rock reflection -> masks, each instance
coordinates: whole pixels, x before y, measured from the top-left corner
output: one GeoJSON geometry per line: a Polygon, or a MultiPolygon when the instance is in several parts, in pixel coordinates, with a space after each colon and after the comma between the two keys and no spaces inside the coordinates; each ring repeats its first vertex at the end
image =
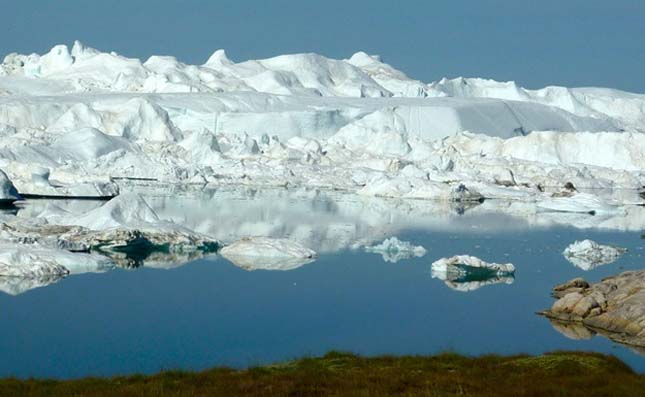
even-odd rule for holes
{"type": "Polygon", "coordinates": [[[586,340],[591,338],[596,335],[596,332],[587,327],[580,323],[564,322],[553,319],[549,319],[551,324],[553,328],[561,334],[570,339],[577,340],[586,340]]]}

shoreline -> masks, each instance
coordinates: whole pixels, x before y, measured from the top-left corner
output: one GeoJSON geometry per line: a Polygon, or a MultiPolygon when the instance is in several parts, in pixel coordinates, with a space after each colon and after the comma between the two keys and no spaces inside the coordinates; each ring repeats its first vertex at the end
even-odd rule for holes
{"type": "Polygon", "coordinates": [[[330,352],[321,357],[308,358],[239,370],[219,367],[197,372],[187,371],[165,371],[150,375],[133,375],[104,378],[94,377],[66,380],[4,378],[0,380],[0,396],[20,395],[39,396],[139,396],[143,395],[184,396],[210,395],[243,396],[379,395],[486,396],[528,396],[565,394],[569,396],[633,396],[645,390],[645,374],[637,374],[616,357],[596,353],[562,351],[533,356],[528,355],[467,357],[451,353],[428,356],[390,356],[362,357],[350,353],[330,352]]]}

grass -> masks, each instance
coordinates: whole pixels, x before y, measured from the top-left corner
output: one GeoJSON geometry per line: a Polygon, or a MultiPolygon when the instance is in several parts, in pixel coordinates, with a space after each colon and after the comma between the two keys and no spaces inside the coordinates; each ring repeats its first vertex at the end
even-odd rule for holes
{"type": "Polygon", "coordinates": [[[415,356],[362,358],[348,353],[331,352],[321,358],[307,358],[279,364],[239,370],[217,368],[201,372],[168,371],[149,376],[138,375],[109,378],[87,378],[68,381],[0,379],[0,396],[270,396],[492,396],[645,396],[645,376],[636,374],[626,365],[614,357],[595,353],[559,352],[536,356],[486,356],[471,358],[449,353],[430,357],[415,356]]]}

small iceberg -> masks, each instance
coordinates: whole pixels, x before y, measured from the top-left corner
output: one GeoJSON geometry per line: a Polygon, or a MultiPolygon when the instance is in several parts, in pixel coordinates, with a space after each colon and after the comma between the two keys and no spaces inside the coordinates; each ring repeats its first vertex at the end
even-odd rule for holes
{"type": "Polygon", "coordinates": [[[514,276],[515,268],[511,263],[506,264],[488,263],[476,257],[465,255],[459,255],[448,258],[443,258],[436,261],[432,264],[431,273],[432,277],[445,281],[446,285],[453,289],[463,292],[467,292],[472,291],[487,285],[502,283],[511,284],[514,282],[514,276]]]}
{"type": "Polygon", "coordinates": [[[237,266],[249,270],[291,270],[302,266],[315,260],[316,252],[294,241],[287,239],[278,239],[263,237],[247,237],[223,248],[220,252],[221,255],[237,266]]]}
{"type": "Polygon", "coordinates": [[[563,252],[566,259],[574,265],[584,270],[590,270],[602,265],[608,264],[615,261],[627,251],[625,248],[603,245],[588,239],[581,241],[576,241],[567,247],[563,252]]]}
{"type": "Polygon", "coordinates": [[[372,246],[367,246],[363,249],[367,252],[381,254],[385,262],[395,263],[401,260],[408,259],[415,257],[423,257],[427,251],[423,246],[416,246],[408,242],[402,241],[395,237],[391,237],[386,239],[380,244],[372,246]]]}

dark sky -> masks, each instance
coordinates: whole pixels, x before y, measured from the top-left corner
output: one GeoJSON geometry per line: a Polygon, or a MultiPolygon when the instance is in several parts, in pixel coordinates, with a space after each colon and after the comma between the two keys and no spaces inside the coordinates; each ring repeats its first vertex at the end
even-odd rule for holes
{"type": "Polygon", "coordinates": [[[550,85],[583,86],[604,86],[645,93],[645,1],[617,0],[540,0],[446,0],[296,1],[279,0],[267,1],[224,0],[220,1],[86,1],[75,0],[57,1],[0,1],[0,54],[42,52],[59,43],[71,44],[76,38],[95,48],[144,59],[153,54],[172,55],[187,63],[203,63],[214,50],[223,47],[234,61],[269,57],[285,53],[316,52],[334,58],[346,58],[358,50],[382,55],[385,61],[414,77],[428,82],[446,76],[484,77],[499,80],[514,80],[530,89],[550,85]]]}

